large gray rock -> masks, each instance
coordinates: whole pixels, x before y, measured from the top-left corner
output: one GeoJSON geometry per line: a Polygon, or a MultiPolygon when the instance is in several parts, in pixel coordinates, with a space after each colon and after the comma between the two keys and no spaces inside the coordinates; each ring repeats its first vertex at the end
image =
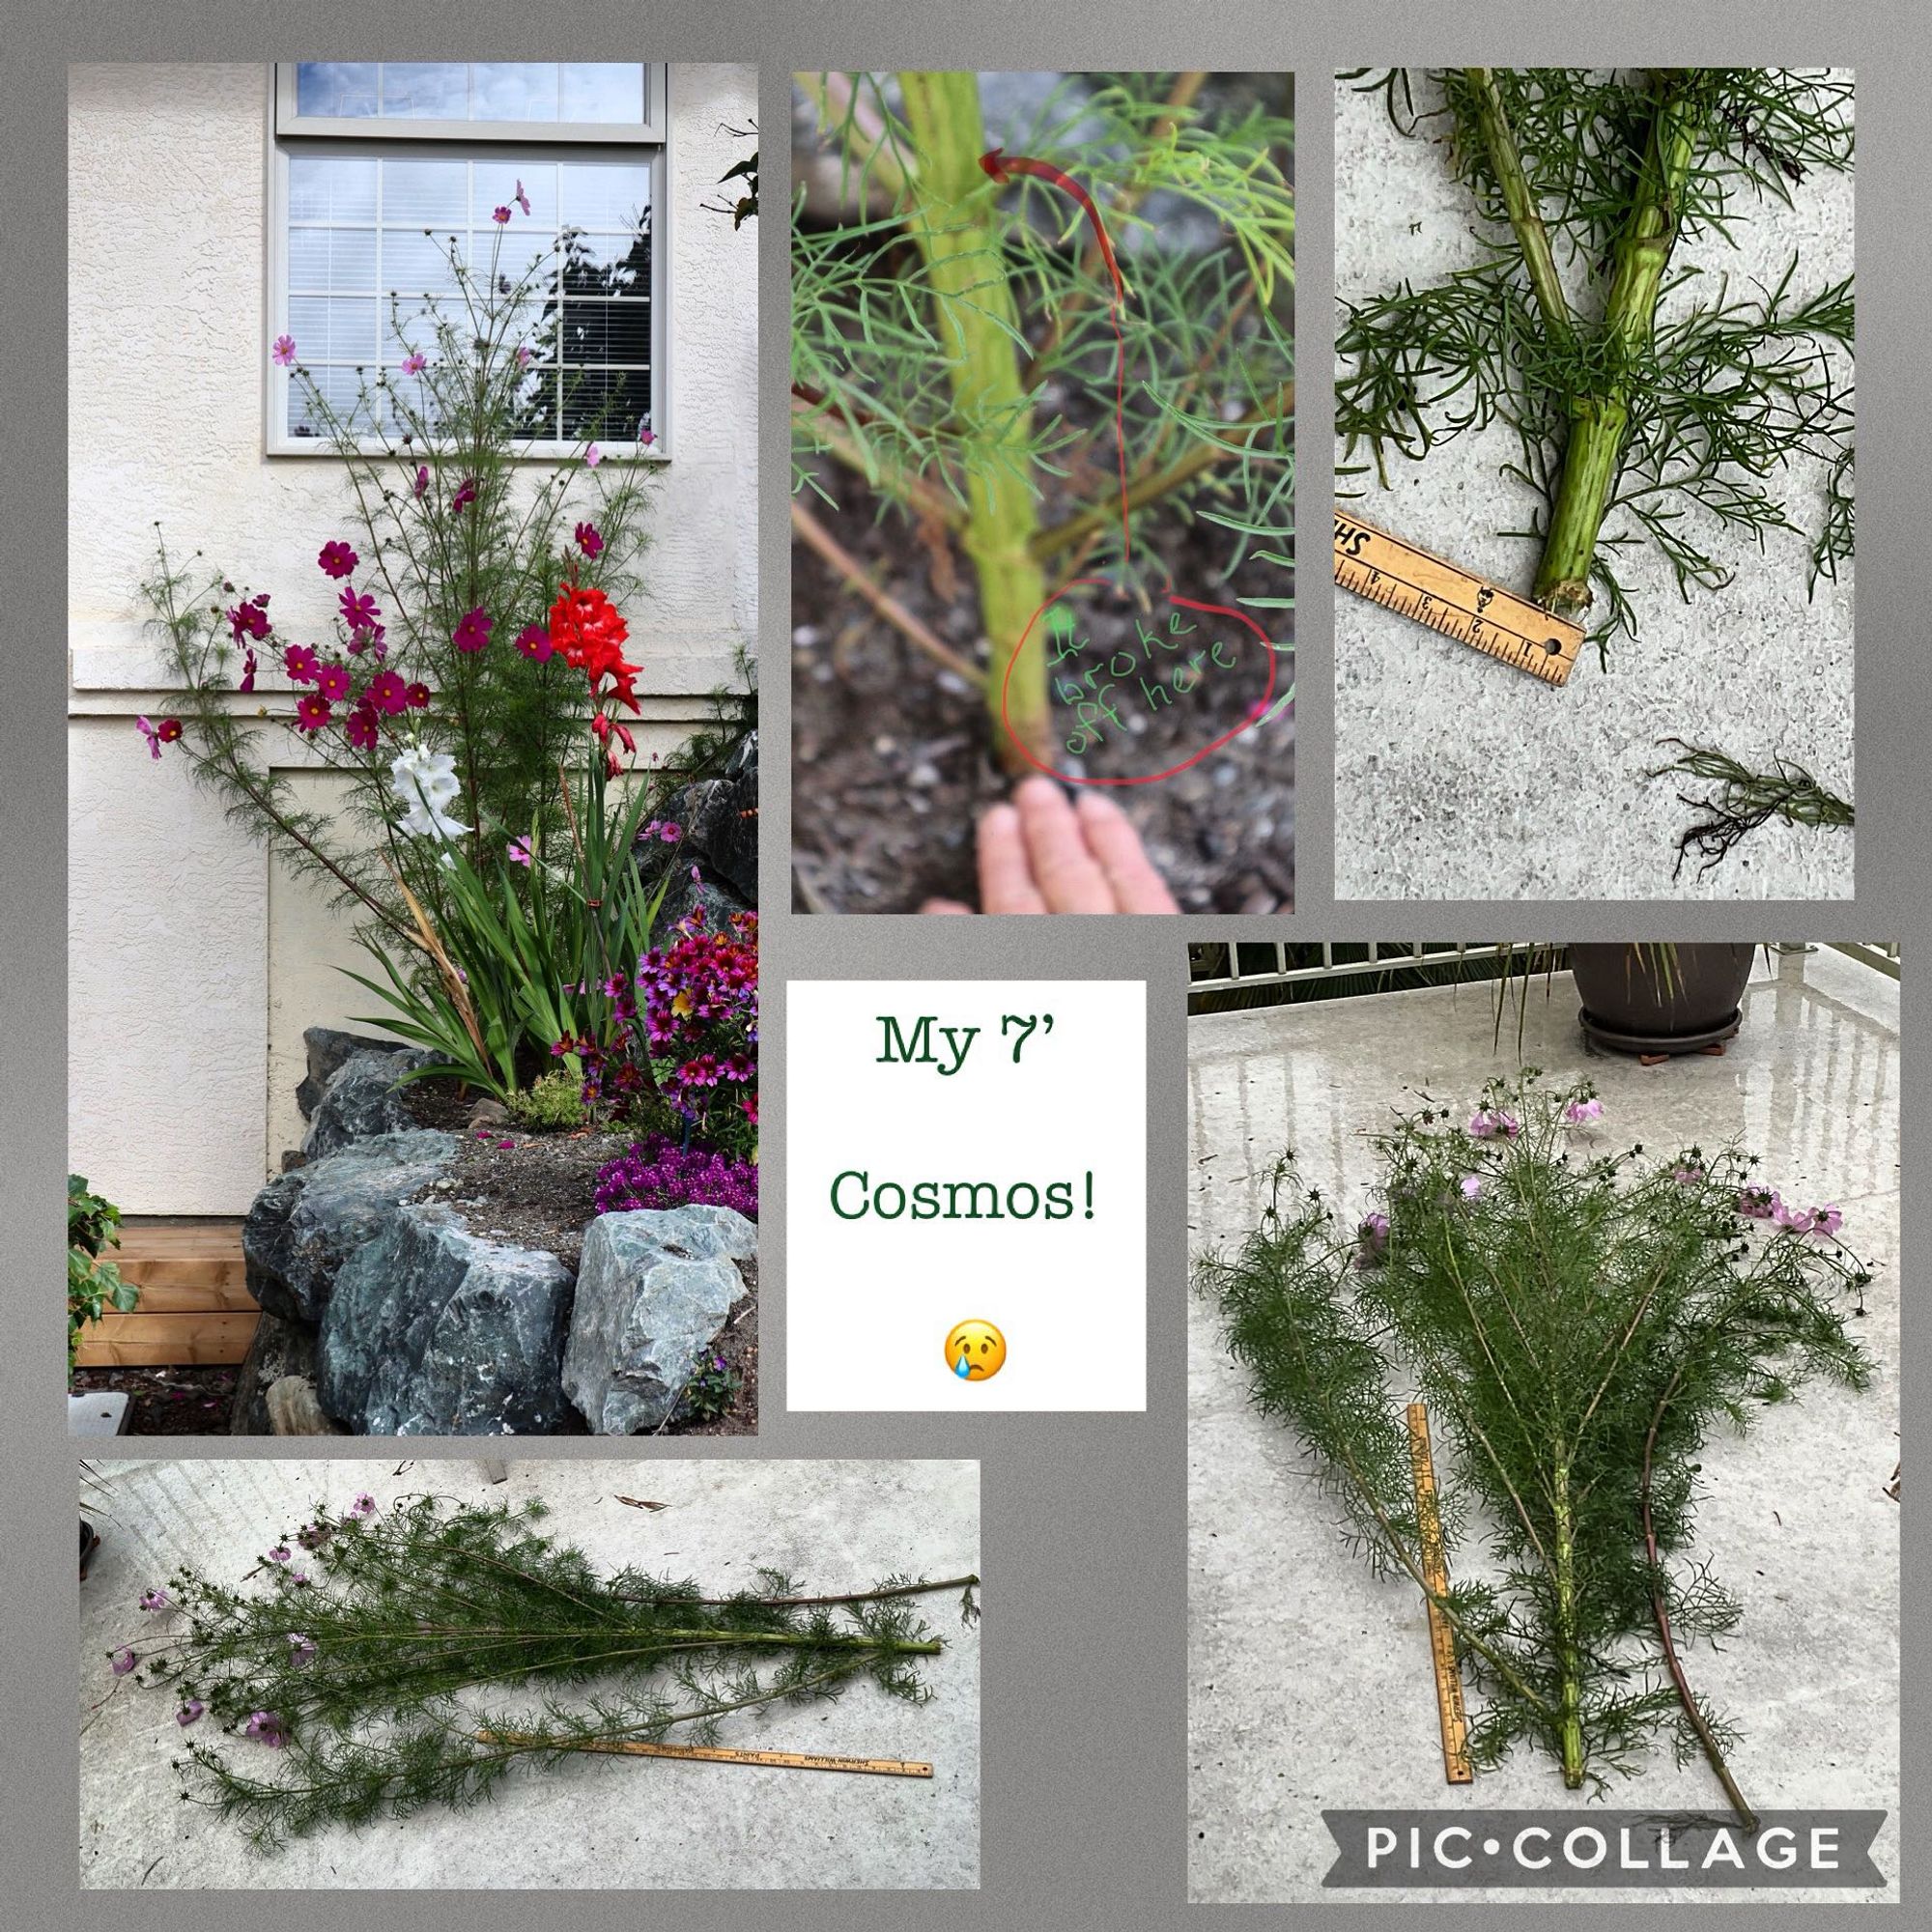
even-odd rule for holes
{"type": "Polygon", "coordinates": [[[330,1078],[352,1055],[359,1053],[404,1054],[417,1052],[403,1042],[324,1027],[313,1027],[303,1031],[306,1064],[305,1077],[297,1087],[295,1098],[304,1121],[311,1119],[330,1078]]]}
{"type": "Polygon", "coordinates": [[[275,1433],[268,1403],[269,1392],[278,1380],[294,1377],[314,1377],[317,1340],[313,1326],[266,1312],[260,1317],[251,1344],[239,1371],[229,1431],[235,1435],[262,1435],[275,1433]]]}
{"type": "Polygon", "coordinates": [[[711,929],[722,929],[733,913],[754,907],[757,899],[758,781],[757,734],[753,729],[740,739],[721,777],[682,786],[658,808],[658,816],[682,828],[682,842],[669,846],[654,840],[639,847],[637,862],[642,882],[649,888],[670,873],[654,929],[667,934],[701,901],[711,929]],[[689,877],[694,864],[701,874],[696,882],[689,877]]]}
{"type": "Polygon", "coordinates": [[[337,1272],[353,1254],[377,1235],[398,1202],[413,1196],[438,1177],[458,1151],[457,1137],[443,1132],[418,1129],[355,1141],[343,1150],[275,1179],[256,1196],[242,1228],[247,1287],[266,1310],[286,1320],[319,1322],[328,1300],[337,1272]]]}
{"type": "Polygon", "coordinates": [[[404,1102],[398,1083],[404,1074],[434,1063],[435,1056],[414,1047],[389,1050],[371,1048],[351,1052],[329,1075],[310,1114],[300,1151],[307,1163],[327,1157],[360,1140],[413,1130],[416,1122],[404,1102]]]}
{"type": "Polygon", "coordinates": [[[436,1435],[556,1433],[566,1417],[559,1378],[571,1296],[571,1275],[554,1255],[482,1240],[447,1207],[411,1205],[388,1210],[380,1236],[354,1254],[338,1272],[322,1324],[319,1389],[324,1408],[358,1435],[436,1435]]]}
{"type": "Polygon", "coordinates": [[[670,1210],[634,1210],[601,1215],[586,1230],[563,1370],[563,1388],[597,1434],[627,1435],[654,1429],[665,1421],[746,1287],[735,1262],[752,1260],[757,1252],[757,1228],[739,1213],[721,1207],[693,1205],[670,1210]]]}

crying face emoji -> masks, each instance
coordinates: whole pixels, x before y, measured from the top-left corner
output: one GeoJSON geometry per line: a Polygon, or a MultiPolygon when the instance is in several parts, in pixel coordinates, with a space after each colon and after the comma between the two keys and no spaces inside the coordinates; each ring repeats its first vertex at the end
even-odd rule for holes
{"type": "Polygon", "coordinates": [[[983,1381],[997,1374],[1006,1360],[1007,1349],[1003,1334],[993,1323],[982,1319],[969,1319],[956,1323],[947,1336],[945,1348],[947,1366],[957,1378],[967,1381],[983,1381]]]}

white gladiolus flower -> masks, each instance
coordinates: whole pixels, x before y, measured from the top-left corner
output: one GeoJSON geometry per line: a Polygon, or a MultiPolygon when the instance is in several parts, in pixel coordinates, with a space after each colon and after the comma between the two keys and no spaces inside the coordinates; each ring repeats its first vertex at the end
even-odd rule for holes
{"type": "Polygon", "coordinates": [[[449,817],[447,810],[461,794],[451,753],[431,752],[413,743],[391,761],[392,790],[406,808],[399,829],[411,837],[433,836],[446,839],[469,832],[470,828],[449,817]]]}

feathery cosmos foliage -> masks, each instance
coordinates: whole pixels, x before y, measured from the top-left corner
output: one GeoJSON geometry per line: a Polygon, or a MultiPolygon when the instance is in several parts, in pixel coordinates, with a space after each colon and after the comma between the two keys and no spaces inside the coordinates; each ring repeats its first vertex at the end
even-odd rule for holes
{"type": "Polygon", "coordinates": [[[1270,1207],[1236,1255],[1199,1260],[1196,1284],[1219,1304],[1232,1355],[1249,1375],[1255,1406],[1293,1428],[1343,1513],[1349,1541],[1378,1572],[1406,1574],[1449,1617],[1465,1671],[1486,1696],[1469,1740],[1479,1769],[1524,1744],[1555,1755],[1572,1789],[1634,1772],[1645,1744],[1670,1733],[1682,1759],[1703,1751],[1747,1823],[1752,1818],[1724,1763],[1725,1726],[1690,1690],[1678,1645],[1733,1630],[1740,1610],[1691,1545],[1701,1443],[1719,1421],[1743,1431],[1760,1406],[1784,1400],[1812,1374],[1862,1388],[1869,1373],[1835,1299],[1870,1278],[1835,1241],[1837,1209],[1794,1210],[1753,1179],[1754,1158],[1691,1147],[1661,1159],[1636,1148],[1596,1154],[1579,1136],[1602,1113],[1587,1086],[1551,1093],[1531,1069],[1512,1088],[1493,1083],[1466,1126],[1431,1105],[1374,1138],[1380,1170],[1375,1213],[1349,1226],[1282,1159],[1270,1207]],[[1441,1598],[1429,1593],[1399,1386],[1416,1389],[1444,1445],[1440,1515],[1450,1547],[1482,1521],[1493,1576],[1460,1577],[1441,1598]]]}
{"type": "Polygon", "coordinates": [[[1341,310],[1336,426],[1349,453],[1366,447],[1385,484],[1389,452],[1417,461],[1461,433],[1500,423],[1517,433],[1520,453],[1508,469],[1544,499],[1528,534],[1544,547],[1533,594],[1548,608],[1579,619],[1602,595],[1593,635],[1602,651],[1618,629],[1634,637],[1637,620],[1613,565],[1620,550],[1647,544],[1663,554],[1681,593],[1723,587],[1731,574],[1708,546],[1719,526],[1756,539],[1810,527],[1812,580],[1834,578],[1853,546],[1852,277],[1820,286],[1795,254],[1769,286],[1742,287],[1723,271],[1717,248],[1771,203],[1792,205],[1815,172],[1849,169],[1853,155],[1852,83],[1828,72],[1779,70],[1425,70],[1420,93],[1440,103],[1421,112],[1408,69],[1347,76],[1384,97],[1392,124],[1405,134],[1439,128],[1451,165],[1471,195],[1488,259],[1423,287],[1405,283],[1341,310]],[[1804,488],[1819,492],[1815,517],[1791,499],[1804,488]]]}
{"type": "Polygon", "coordinates": [[[959,1590],[964,1619],[977,1619],[977,1576],[937,1582],[895,1577],[869,1592],[802,1597],[786,1576],[761,1568],[759,1590],[707,1599],[696,1585],[624,1569],[602,1577],[582,1551],[539,1534],[543,1506],[480,1508],[428,1495],[404,1500],[384,1516],[365,1495],[342,1515],[323,1511],[256,1565],[265,1587],[239,1590],[184,1568],[142,1604],[173,1628],[117,1654],[116,1668],[173,1690],[184,1729],[210,1719],[242,1742],[225,1750],[193,1736],[179,1760],[190,1799],[215,1806],[265,1849],[330,1824],[407,1815],[434,1803],[465,1807],[490,1796],[519,1762],[550,1767],[620,1741],[717,1743],[725,1719],[759,1706],[827,1700],[864,1680],[890,1696],[918,1703],[929,1696],[920,1663],[944,1650],[910,1606],[918,1595],[959,1590]]]}
{"type": "MultiPolygon", "coordinates": [[[[1013,146],[1084,183],[1103,218],[1128,292],[1118,305],[1108,256],[1066,195],[1040,178],[991,179],[980,160],[988,145],[974,73],[804,74],[850,216],[826,229],[809,224],[801,194],[793,227],[792,369],[795,526],[810,531],[809,497],[835,501],[856,487],[919,528],[957,536],[977,577],[981,628],[1002,667],[1055,583],[1085,573],[1145,594],[1153,556],[1131,537],[1163,503],[1229,532],[1230,570],[1246,555],[1292,569],[1293,191],[1286,171],[1293,126],[1266,100],[1208,105],[1203,73],[1070,76],[1054,90],[1013,146]],[[1127,372],[1118,395],[1124,459],[1116,451],[1117,354],[1127,372]],[[1092,395],[1108,403],[1089,420],[1067,401],[1092,395]]],[[[1021,739],[1043,738],[1048,708],[1045,661],[1029,646],[1010,680],[1010,721],[1021,739]]],[[[1247,600],[1255,609],[1287,607],[1287,595],[1247,600]]]]}

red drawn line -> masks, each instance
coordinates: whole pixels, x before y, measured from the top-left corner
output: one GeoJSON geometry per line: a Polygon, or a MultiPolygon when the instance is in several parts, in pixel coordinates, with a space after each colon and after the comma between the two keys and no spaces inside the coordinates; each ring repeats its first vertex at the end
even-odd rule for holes
{"type": "Polygon", "coordinates": [[[1014,175],[1025,174],[1046,182],[1071,197],[1082,209],[1092,228],[1111,278],[1110,319],[1117,340],[1116,423],[1123,561],[1131,556],[1127,459],[1124,433],[1124,339],[1122,310],[1126,291],[1107,232],[1094,199],[1081,184],[1053,164],[1030,156],[1008,156],[997,146],[980,156],[980,165],[995,183],[1006,185],[1014,175]]]}

